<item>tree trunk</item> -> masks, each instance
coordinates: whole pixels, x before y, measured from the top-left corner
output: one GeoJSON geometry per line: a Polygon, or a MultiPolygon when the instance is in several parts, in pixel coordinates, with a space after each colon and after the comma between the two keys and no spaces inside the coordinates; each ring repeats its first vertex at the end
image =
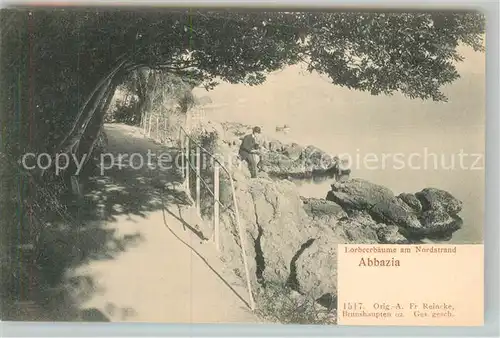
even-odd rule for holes
{"type": "Polygon", "coordinates": [[[85,128],[85,122],[89,120],[89,115],[92,115],[96,109],[87,109],[87,108],[91,101],[95,102],[100,100],[96,98],[96,93],[98,97],[102,91],[102,87],[107,85],[108,86],[116,74],[121,68],[125,66],[127,59],[123,60],[114,68],[98,83],[85,102],[79,112],[70,130],[64,139],[63,139],[58,148],[57,151],[66,148],[64,145],[68,143],[67,140],[71,138],[70,145],[74,147],[74,141],[75,137],[71,137],[77,128],[80,129],[85,128]]]}
{"type": "Polygon", "coordinates": [[[136,93],[138,98],[138,102],[137,117],[140,117],[141,123],[145,123],[146,114],[147,108],[147,102],[146,102],[148,98],[147,93],[148,82],[149,76],[149,71],[145,69],[141,68],[136,70],[137,82],[136,93]]]}
{"type": "Polygon", "coordinates": [[[60,153],[74,153],[82,138],[90,122],[93,118],[98,108],[103,106],[103,99],[107,100],[109,95],[110,89],[116,80],[116,74],[120,71],[130,71],[131,69],[126,68],[131,66],[127,64],[127,60],[122,60],[119,64],[102,79],[96,86],[81,109],[70,131],[52,155],[52,160],[51,165],[49,168],[42,170],[40,175],[43,176],[45,172],[51,169],[56,161],[55,156],[60,153]]]}
{"type": "Polygon", "coordinates": [[[107,87],[106,93],[102,98],[99,105],[96,109],[94,114],[87,127],[84,134],[82,136],[82,141],[78,149],[78,154],[87,154],[87,156],[85,157],[83,165],[85,166],[91,158],[92,153],[99,138],[99,133],[101,132],[102,126],[104,122],[105,114],[110,104],[115,90],[118,84],[114,83],[107,87]]]}

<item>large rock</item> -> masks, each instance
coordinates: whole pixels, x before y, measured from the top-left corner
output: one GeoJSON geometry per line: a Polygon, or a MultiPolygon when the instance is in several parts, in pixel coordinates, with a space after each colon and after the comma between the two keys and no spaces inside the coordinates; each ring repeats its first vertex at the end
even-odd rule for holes
{"type": "Polygon", "coordinates": [[[345,243],[368,244],[375,244],[379,242],[377,234],[377,230],[383,225],[375,221],[365,212],[353,212],[349,217],[340,219],[335,230],[337,236],[344,239],[345,243]]]}
{"type": "Polygon", "coordinates": [[[338,239],[326,229],[324,229],[323,235],[316,238],[307,246],[294,263],[294,281],[298,290],[302,293],[318,299],[327,295],[337,295],[337,244],[342,241],[338,239]]]}
{"type": "Polygon", "coordinates": [[[405,204],[394,196],[391,190],[385,187],[360,179],[354,179],[340,184],[333,184],[332,189],[327,195],[326,199],[337,203],[348,210],[361,210],[366,211],[377,221],[387,224],[393,224],[411,229],[419,229],[422,227],[415,213],[405,204]]]}
{"type": "Polygon", "coordinates": [[[419,213],[422,211],[422,206],[420,202],[417,197],[413,194],[407,193],[402,193],[397,197],[416,212],[419,213]]]}
{"type": "Polygon", "coordinates": [[[306,169],[318,175],[327,173],[332,170],[336,165],[334,158],[329,154],[314,146],[309,145],[304,149],[303,154],[303,159],[306,169]]]}
{"type": "Polygon", "coordinates": [[[337,203],[343,207],[349,209],[366,210],[383,201],[393,200],[395,197],[392,191],[387,188],[362,179],[352,179],[349,181],[341,184],[337,183],[332,184],[331,189],[327,196],[327,199],[337,203]]]}
{"type": "MultiPolygon", "coordinates": [[[[344,210],[333,202],[316,199],[305,199],[300,197],[296,185],[286,180],[278,181],[262,178],[236,182],[237,187],[236,192],[242,225],[245,230],[245,241],[252,285],[257,288],[260,281],[294,285],[295,289],[304,294],[312,295],[317,298],[324,297],[335,298],[337,290],[336,267],[336,252],[338,243],[378,243],[376,230],[378,225],[369,215],[362,213],[348,217],[344,210]]],[[[241,275],[242,265],[239,241],[235,225],[228,221],[227,216],[223,222],[222,241],[224,261],[239,264],[239,272],[241,275]]]]}
{"type": "MultiPolygon", "coordinates": [[[[296,143],[286,144],[278,140],[267,137],[262,135],[263,148],[267,150],[261,154],[261,168],[272,176],[282,178],[311,178],[315,176],[323,176],[332,177],[338,169],[335,158],[318,148],[311,145],[304,147],[296,143]]],[[[221,133],[223,142],[233,147],[233,152],[238,153],[238,148],[244,135],[251,133],[253,127],[241,123],[225,122],[220,125],[224,129],[221,133]]],[[[348,177],[350,170],[343,170],[343,175],[348,177]]]]}
{"type": "Polygon", "coordinates": [[[337,221],[342,218],[347,217],[347,213],[337,204],[333,202],[323,199],[311,198],[307,198],[301,197],[304,204],[303,207],[307,214],[313,221],[320,222],[324,224],[336,224],[337,221]]]}
{"type": "Polygon", "coordinates": [[[462,208],[462,202],[457,199],[448,192],[446,191],[434,188],[426,188],[415,194],[416,198],[420,201],[423,210],[419,215],[419,220],[423,227],[423,228],[419,233],[419,235],[438,240],[450,240],[453,233],[461,228],[463,224],[462,220],[458,215],[462,208]]]}
{"type": "MultiPolygon", "coordinates": [[[[353,179],[347,182],[333,184],[332,189],[327,195],[326,199],[336,203],[349,212],[356,211],[366,211],[375,221],[388,225],[395,225],[399,227],[397,238],[404,235],[409,240],[414,240],[425,237],[446,240],[451,239],[450,234],[462,227],[462,221],[457,215],[462,207],[462,203],[446,191],[433,188],[427,188],[415,194],[400,194],[397,198],[388,188],[360,179],[353,179]]],[[[382,241],[387,242],[401,242],[402,238],[394,239],[396,235],[392,230],[388,232],[381,231],[382,241]]]]}
{"type": "Polygon", "coordinates": [[[422,223],[423,227],[419,234],[422,236],[444,240],[450,240],[452,233],[460,229],[463,223],[462,219],[455,215],[451,215],[447,213],[445,209],[441,207],[442,208],[433,209],[424,211],[420,216],[420,222],[422,223]]]}
{"type": "Polygon", "coordinates": [[[285,146],[280,141],[276,140],[272,140],[270,141],[265,143],[264,147],[270,151],[273,152],[277,152],[281,153],[283,150],[285,146]]]}
{"type": "Polygon", "coordinates": [[[389,200],[383,200],[373,206],[369,211],[370,215],[379,221],[385,224],[394,224],[406,228],[411,232],[418,231],[422,228],[422,225],[418,219],[417,214],[412,209],[399,199],[394,198],[389,200]]]}
{"type": "Polygon", "coordinates": [[[299,160],[301,159],[304,148],[296,143],[292,143],[292,144],[284,146],[283,149],[283,154],[289,158],[293,160],[299,160]]]}
{"type": "Polygon", "coordinates": [[[249,188],[255,210],[256,225],[261,233],[260,242],[255,244],[260,246],[265,266],[262,277],[266,280],[279,281],[287,281],[290,275],[290,263],[305,242],[314,236],[314,230],[307,220],[307,216],[302,207],[302,202],[294,184],[288,181],[278,182],[258,179],[252,181],[249,188]]]}
{"type": "MultiPolygon", "coordinates": [[[[292,281],[296,283],[299,291],[305,294],[311,295],[317,299],[321,298],[336,299],[337,287],[337,245],[345,243],[372,244],[379,243],[377,234],[377,230],[380,226],[370,216],[362,212],[352,214],[350,217],[340,217],[336,223],[316,223],[315,228],[315,236],[303,244],[302,251],[297,252],[298,258],[292,262],[292,281]]],[[[323,208],[321,214],[331,211],[330,219],[343,215],[334,207],[330,206],[329,208],[323,208]]],[[[321,220],[327,220],[329,219],[322,215],[321,220]]]]}
{"type": "Polygon", "coordinates": [[[277,141],[271,141],[268,148],[269,152],[262,154],[262,166],[264,170],[274,176],[286,178],[288,177],[297,178],[311,178],[314,176],[326,176],[333,177],[333,174],[336,169],[336,164],[333,158],[323,151],[318,148],[311,146],[303,147],[295,143],[287,145],[277,141]]]}
{"type": "MultiPolygon", "coordinates": [[[[254,284],[259,279],[276,282],[287,283],[291,273],[291,262],[304,243],[311,238],[314,238],[315,230],[302,206],[303,203],[294,184],[289,181],[276,182],[265,178],[257,178],[237,183],[236,192],[241,224],[245,231],[245,242],[249,248],[247,253],[248,259],[252,263],[250,268],[254,284]]],[[[222,236],[226,237],[223,241],[225,248],[223,254],[226,261],[234,261],[238,263],[233,257],[239,249],[239,240],[236,226],[233,221],[224,221],[222,236]]]]}
{"type": "Polygon", "coordinates": [[[380,228],[377,232],[378,237],[381,243],[386,244],[408,244],[410,243],[407,238],[402,235],[399,231],[399,227],[392,225],[388,225],[390,226],[385,226],[380,228]]]}
{"type": "Polygon", "coordinates": [[[338,206],[332,202],[321,203],[318,199],[305,199],[304,206],[310,216],[314,221],[316,232],[311,241],[304,244],[303,250],[292,265],[293,279],[296,283],[300,292],[311,295],[318,299],[323,298],[336,299],[337,285],[337,245],[344,243],[373,244],[378,243],[377,230],[380,226],[370,216],[363,212],[355,212],[348,217],[346,213],[341,211],[338,206]]]}
{"type": "Polygon", "coordinates": [[[296,175],[303,174],[305,171],[304,167],[300,160],[294,160],[285,155],[281,152],[268,152],[261,155],[261,167],[264,171],[269,173],[275,176],[280,176],[285,177],[296,175]]]}
{"type": "Polygon", "coordinates": [[[442,206],[446,212],[451,215],[457,215],[461,211],[462,207],[462,202],[457,199],[450,194],[446,191],[434,188],[426,188],[421,191],[415,194],[416,198],[421,202],[424,211],[427,210],[433,210],[440,209],[442,206]]]}

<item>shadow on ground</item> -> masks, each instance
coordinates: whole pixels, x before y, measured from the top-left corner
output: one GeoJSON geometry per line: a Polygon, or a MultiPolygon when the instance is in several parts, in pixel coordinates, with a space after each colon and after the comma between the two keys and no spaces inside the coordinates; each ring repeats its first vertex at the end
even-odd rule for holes
{"type": "MultiPolygon", "coordinates": [[[[18,299],[3,300],[2,320],[23,321],[110,321],[107,315],[94,308],[86,309],[81,306],[95,294],[101,292],[91,276],[68,273],[93,261],[104,260],[112,260],[122,253],[141,244],[142,238],[140,233],[119,236],[114,229],[105,225],[117,221],[118,217],[145,216],[149,212],[163,209],[170,204],[175,205],[189,204],[185,194],[173,187],[180,185],[181,175],[174,170],[162,170],[146,168],[137,170],[126,165],[122,168],[113,167],[101,175],[98,169],[87,171],[81,179],[83,186],[83,195],[78,198],[67,196],[62,200],[67,206],[69,219],[54,219],[51,225],[40,238],[41,247],[29,257],[25,255],[27,270],[26,276],[20,276],[16,288],[18,299]]],[[[113,304],[107,304],[106,312],[122,320],[133,317],[134,309],[117,307],[113,304]]],[[[134,148],[126,151],[143,150],[152,146],[150,141],[134,140],[134,148]]],[[[176,153],[174,149],[167,150],[176,153]]]]}

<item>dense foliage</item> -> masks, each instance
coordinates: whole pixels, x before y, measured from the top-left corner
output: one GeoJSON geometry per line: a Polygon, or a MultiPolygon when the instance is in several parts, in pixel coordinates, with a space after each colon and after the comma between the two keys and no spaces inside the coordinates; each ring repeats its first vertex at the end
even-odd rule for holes
{"type": "Polygon", "coordinates": [[[483,18],[475,13],[312,13],[177,11],[114,11],[42,10],[30,11],[2,11],[2,21],[7,25],[2,34],[3,102],[7,103],[6,111],[19,114],[14,121],[19,120],[21,131],[4,124],[5,131],[23,134],[44,151],[74,150],[82,135],[81,130],[90,125],[94,111],[100,109],[121,76],[141,66],[158,67],[201,81],[210,86],[218,79],[235,83],[242,82],[257,84],[265,80],[266,72],[278,69],[288,64],[307,62],[310,69],[329,75],[333,83],[355,89],[388,94],[398,90],[407,96],[427,99],[444,100],[440,87],[458,78],[453,62],[460,59],[456,49],[459,43],[469,44],[477,49],[482,48],[483,18]]]}
{"type": "MultiPolygon", "coordinates": [[[[22,207],[42,189],[37,186],[60,180],[49,173],[33,172],[31,180],[16,165],[22,153],[29,152],[55,154],[62,151],[80,154],[88,153],[94,146],[107,107],[115,88],[128,74],[138,69],[162,69],[211,88],[220,80],[234,83],[261,84],[265,79],[266,73],[294,63],[305,62],[310,69],[327,75],[334,84],[378,94],[389,94],[398,91],[412,98],[446,100],[439,88],[459,78],[454,64],[461,59],[456,47],[462,43],[479,50],[483,47],[484,18],[476,13],[344,13],[340,12],[320,13],[249,12],[194,10],[145,10],[140,12],[125,10],[42,10],[2,10],[0,73],[1,79],[1,153],[10,163],[2,171],[1,194],[2,233],[16,235],[15,229],[29,225],[22,215],[27,209],[22,207]]],[[[19,233],[16,238],[3,235],[3,250],[19,242],[19,233]]],[[[38,215],[39,222],[44,223],[43,215],[38,215]]],[[[41,210],[60,207],[43,206],[41,210]]]]}

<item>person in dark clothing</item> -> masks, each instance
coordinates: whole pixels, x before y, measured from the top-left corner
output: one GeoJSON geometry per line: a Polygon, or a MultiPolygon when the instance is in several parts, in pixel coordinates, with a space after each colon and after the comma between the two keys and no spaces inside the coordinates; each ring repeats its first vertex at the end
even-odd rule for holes
{"type": "Polygon", "coordinates": [[[243,139],[241,145],[239,149],[239,154],[240,158],[248,163],[248,164],[252,179],[257,177],[257,167],[256,154],[258,154],[260,147],[256,139],[256,136],[261,133],[260,127],[254,127],[252,133],[253,134],[246,135],[243,139]]]}

